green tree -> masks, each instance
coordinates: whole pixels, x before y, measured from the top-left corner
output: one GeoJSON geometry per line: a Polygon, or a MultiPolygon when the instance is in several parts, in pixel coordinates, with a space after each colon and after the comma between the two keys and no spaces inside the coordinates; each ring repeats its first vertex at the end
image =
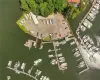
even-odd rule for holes
{"type": "Polygon", "coordinates": [[[20,0],[21,5],[21,9],[25,11],[30,11],[30,7],[29,9],[27,2],[26,4],[26,0],[20,0]]]}
{"type": "Polygon", "coordinates": [[[38,8],[39,8],[35,1],[33,0],[27,0],[27,4],[28,4],[32,12],[36,13],[34,14],[39,14],[38,8]]]}

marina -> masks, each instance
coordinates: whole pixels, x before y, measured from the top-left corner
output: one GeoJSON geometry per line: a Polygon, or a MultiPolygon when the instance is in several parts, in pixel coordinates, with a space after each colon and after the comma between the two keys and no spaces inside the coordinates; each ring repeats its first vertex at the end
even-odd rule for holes
{"type": "MultiPolygon", "coordinates": [[[[24,43],[27,39],[31,39],[31,37],[30,36],[25,34],[19,29],[17,25],[15,25],[16,20],[18,19],[20,15],[20,11],[17,9],[20,8],[16,5],[20,5],[16,3],[19,1],[15,0],[8,1],[6,0],[1,0],[0,5],[2,9],[2,6],[4,10],[0,9],[2,10],[0,13],[3,15],[1,16],[0,17],[2,18],[0,25],[3,26],[8,26],[6,27],[1,27],[0,32],[1,33],[0,36],[1,36],[0,41],[1,42],[0,46],[1,50],[0,49],[0,54],[2,58],[0,58],[2,62],[2,65],[0,66],[2,70],[1,71],[2,73],[0,75],[2,75],[1,79],[3,80],[7,78],[4,76],[11,75],[11,79],[12,80],[12,79],[17,80],[16,77],[20,80],[21,79],[26,80],[30,80],[30,78],[28,78],[25,76],[22,77],[18,76],[12,74],[14,74],[13,71],[5,70],[5,66],[8,61],[11,60],[22,61],[22,63],[24,62],[29,63],[34,62],[37,59],[35,58],[36,56],[39,60],[42,57],[44,61],[43,64],[39,70],[42,70],[42,72],[46,72],[47,75],[51,77],[49,78],[52,80],[67,80],[65,79],[72,80],[77,80],[75,68],[76,67],[74,57],[71,56],[73,56],[71,52],[70,51],[70,47],[69,47],[70,45],[67,46],[66,44],[69,44],[67,43],[66,42],[65,47],[64,45],[60,45],[61,48],[63,46],[64,49],[61,49],[61,50],[63,54],[67,62],[68,67],[66,71],[65,71],[62,76],[61,74],[56,67],[52,67],[51,64],[49,65],[48,57],[48,53],[47,53],[49,49],[53,49],[52,48],[51,44],[44,44],[43,47],[44,45],[43,51],[41,50],[39,51],[33,47],[34,48],[30,50],[30,51],[26,49],[23,45],[24,43]],[[3,3],[7,3],[6,5],[3,3]],[[3,25],[3,21],[5,22],[3,25]],[[10,8],[8,7],[11,6],[10,8]],[[5,14],[7,13],[8,15],[5,14]],[[14,17],[15,16],[17,17],[14,17]],[[7,20],[8,19],[10,20],[7,20]],[[15,56],[12,56],[13,55],[15,56]],[[34,58],[34,61],[33,60],[34,58]],[[46,66],[48,67],[45,67],[46,66]]],[[[97,18],[96,16],[94,20],[95,24],[94,27],[91,28],[94,29],[94,33],[97,33],[99,30],[99,27],[96,26],[99,26],[99,19],[98,19],[100,15],[97,15],[97,18]],[[98,30],[96,30],[97,28],[98,30]]],[[[95,72],[91,73],[92,74],[88,76],[92,78],[89,80],[95,80],[95,79],[99,80],[100,78],[98,74],[96,73],[100,71],[95,72]]],[[[71,27],[75,28],[76,27],[76,23],[71,23],[71,24],[75,25],[71,27]]],[[[76,22],[80,21],[82,19],[78,20],[77,18],[76,22]]],[[[30,65],[28,65],[26,66],[30,68],[30,65]]],[[[84,32],[88,31],[87,30],[87,27],[86,30],[84,32]]],[[[43,79],[42,76],[41,79],[43,79]]],[[[34,41],[36,40],[35,38],[34,41]]],[[[85,80],[84,77],[83,79],[85,80]]],[[[33,41],[33,38],[32,39],[33,41]]]]}

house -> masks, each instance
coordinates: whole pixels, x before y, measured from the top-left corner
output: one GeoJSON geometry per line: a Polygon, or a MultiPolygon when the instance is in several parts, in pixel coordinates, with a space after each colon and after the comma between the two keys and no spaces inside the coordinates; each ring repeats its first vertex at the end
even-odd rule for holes
{"type": "Polygon", "coordinates": [[[78,5],[80,2],[80,0],[68,0],[68,3],[74,3],[78,5]]]}

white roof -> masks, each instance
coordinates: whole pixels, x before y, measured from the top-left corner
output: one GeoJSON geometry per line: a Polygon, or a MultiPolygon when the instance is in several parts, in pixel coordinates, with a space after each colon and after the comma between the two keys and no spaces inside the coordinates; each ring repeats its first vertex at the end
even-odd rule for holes
{"type": "Polygon", "coordinates": [[[39,23],[36,17],[36,15],[34,15],[31,11],[30,14],[35,24],[38,24],[39,23]]]}

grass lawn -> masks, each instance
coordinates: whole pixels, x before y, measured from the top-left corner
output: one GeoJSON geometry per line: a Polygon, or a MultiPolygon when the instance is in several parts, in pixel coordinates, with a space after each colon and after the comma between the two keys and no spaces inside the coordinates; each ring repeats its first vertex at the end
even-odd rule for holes
{"type": "Polygon", "coordinates": [[[26,33],[28,33],[27,29],[20,23],[21,21],[24,17],[25,12],[24,14],[23,12],[23,14],[19,20],[16,21],[18,22],[16,22],[21,29],[26,33]]]}
{"type": "Polygon", "coordinates": [[[89,2],[89,0],[81,0],[80,6],[80,10],[83,11],[85,10],[89,2]]]}

